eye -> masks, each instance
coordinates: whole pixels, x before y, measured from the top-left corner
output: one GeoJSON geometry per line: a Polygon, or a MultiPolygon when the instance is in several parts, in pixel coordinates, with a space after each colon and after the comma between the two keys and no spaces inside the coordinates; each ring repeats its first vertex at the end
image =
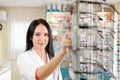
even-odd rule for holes
{"type": "Polygon", "coordinates": [[[45,36],[49,36],[48,32],[47,34],[46,32],[45,36]]]}
{"type": "Polygon", "coordinates": [[[40,34],[39,33],[35,33],[35,36],[39,36],[40,34]]]}

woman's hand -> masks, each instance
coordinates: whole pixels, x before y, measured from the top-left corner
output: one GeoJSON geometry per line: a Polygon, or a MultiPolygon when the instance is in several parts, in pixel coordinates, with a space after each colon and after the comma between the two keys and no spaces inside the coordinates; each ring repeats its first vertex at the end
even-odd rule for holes
{"type": "Polygon", "coordinates": [[[63,37],[62,36],[60,40],[61,42],[61,47],[62,45],[61,51],[65,54],[67,54],[69,51],[69,49],[72,45],[72,39],[70,33],[66,32],[68,33],[65,33],[63,37]]]}

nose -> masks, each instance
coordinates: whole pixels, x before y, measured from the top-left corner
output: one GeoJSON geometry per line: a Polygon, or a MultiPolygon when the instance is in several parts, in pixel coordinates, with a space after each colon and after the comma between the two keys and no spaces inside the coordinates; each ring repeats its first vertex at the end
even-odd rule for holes
{"type": "Polygon", "coordinates": [[[45,39],[45,37],[44,36],[40,36],[39,39],[40,41],[44,41],[45,39]]]}

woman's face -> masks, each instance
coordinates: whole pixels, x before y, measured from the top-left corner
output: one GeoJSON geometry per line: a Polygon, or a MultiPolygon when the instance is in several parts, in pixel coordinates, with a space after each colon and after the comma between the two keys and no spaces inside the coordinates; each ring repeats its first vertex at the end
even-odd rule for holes
{"type": "Polygon", "coordinates": [[[34,32],[32,40],[33,44],[33,46],[34,48],[42,50],[45,49],[46,45],[47,46],[49,39],[49,35],[48,37],[49,34],[47,29],[44,25],[40,24],[36,27],[36,28],[34,32]]]}

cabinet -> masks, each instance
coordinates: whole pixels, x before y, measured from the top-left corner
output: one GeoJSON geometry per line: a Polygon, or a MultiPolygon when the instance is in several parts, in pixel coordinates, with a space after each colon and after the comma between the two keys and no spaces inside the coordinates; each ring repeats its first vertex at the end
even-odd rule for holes
{"type": "MultiPolygon", "coordinates": [[[[61,48],[60,41],[60,37],[62,37],[66,31],[66,29],[70,30],[71,28],[71,16],[70,12],[47,12],[47,21],[49,24],[52,30],[53,40],[53,45],[55,53],[57,53],[61,48]]],[[[62,62],[61,67],[68,67],[69,63],[68,58],[70,57],[65,57],[63,61],[62,62]]]]}
{"type": "MultiPolygon", "coordinates": [[[[59,29],[63,29],[64,28],[66,24],[65,23],[67,19],[67,17],[71,16],[70,15],[70,12],[47,12],[47,20],[51,27],[53,32],[54,32],[55,31],[59,31],[59,29]]],[[[53,33],[53,37],[55,34],[53,33]]]]}
{"type": "Polygon", "coordinates": [[[114,69],[114,74],[116,74],[117,78],[117,80],[119,80],[120,78],[119,74],[120,76],[120,22],[119,21],[120,17],[119,19],[120,15],[119,14],[115,14],[116,18],[115,16],[115,20],[119,20],[116,22],[115,33],[116,31],[115,38],[114,44],[115,42],[114,47],[115,45],[114,50],[115,54],[114,58],[115,56],[114,60],[115,62],[114,69]]]}
{"type": "Polygon", "coordinates": [[[0,80],[11,80],[11,70],[10,69],[0,75],[0,80]]]}
{"type": "Polygon", "coordinates": [[[73,33],[75,34],[74,36],[72,52],[73,52],[72,61],[72,66],[73,70],[76,75],[76,78],[72,80],[79,80],[79,74],[82,75],[87,76],[85,77],[89,80],[108,80],[112,79],[113,80],[115,79],[115,75],[113,73],[113,67],[114,63],[113,59],[114,53],[114,32],[115,34],[114,27],[114,17],[113,15],[115,11],[113,7],[113,5],[105,3],[100,2],[96,2],[83,0],[74,0],[74,7],[72,11],[72,20],[73,18],[72,25],[72,30],[74,30],[73,33]],[[106,9],[107,7],[107,11],[106,9]]]}
{"type": "Polygon", "coordinates": [[[10,61],[0,61],[0,80],[11,80],[11,65],[10,61]]]}

